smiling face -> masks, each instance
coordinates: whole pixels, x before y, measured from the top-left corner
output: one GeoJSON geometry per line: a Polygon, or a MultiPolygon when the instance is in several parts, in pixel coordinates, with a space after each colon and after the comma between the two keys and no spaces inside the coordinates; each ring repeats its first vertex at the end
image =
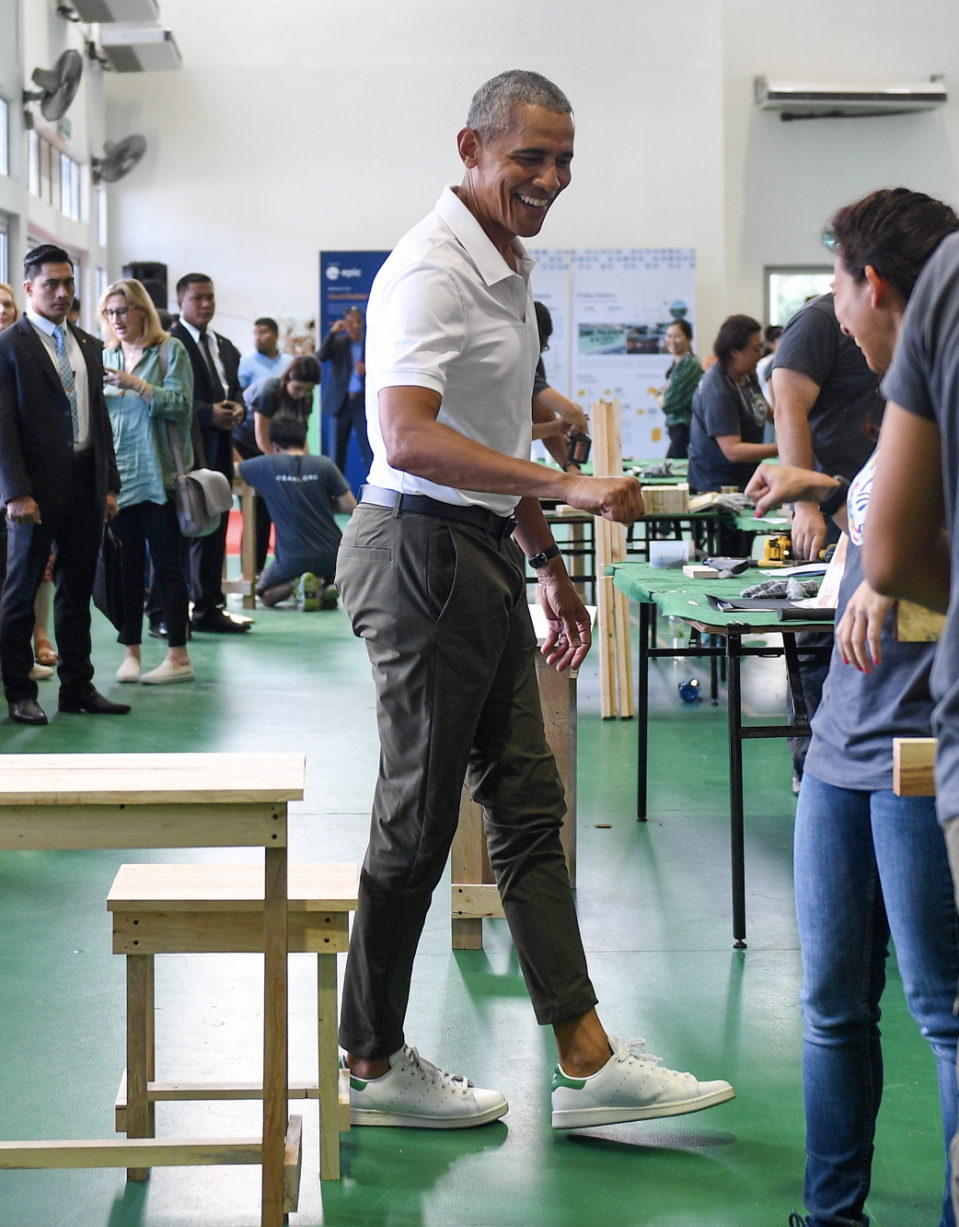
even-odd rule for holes
{"type": "Polygon", "coordinates": [[[351,342],[357,343],[363,339],[364,319],[361,313],[357,311],[350,311],[344,317],[347,332],[351,342]]]}
{"type": "Polygon", "coordinates": [[[109,323],[121,344],[134,345],[143,332],[146,316],[142,308],[130,302],[122,292],[108,296],[104,309],[109,323]]]}
{"type": "Polygon", "coordinates": [[[757,331],[751,334],[745,348],[741,350],[732,350],[727,365],[727,372],[734,378],[740,378],[753,374],[763,354],[764,348],[761,332],[757,331]]]}
{"type": "Polygon", "coordinates": [[[690,350],[690,343],[681,327],[676,324],[672,324],[666,329],[665,340],[667,352],[679,358],[690,350]]]}
{"type": "Polygon", "coordinates": [[[880,374],[885,372],[891,363],[899,322],[905,303],[868,265],[863,281],[858,281],[846,269],[841,256],[836,256],[834,269],[833,296],[836,318],[844,332],[852,336],[861,350],[870,369],[880,374]]]}
{"type": "Polygon", "coordinates": [[[32,276],[24,282],[24,288],[31,310],[58,325],[63,323],[72,304],[75,294],[75,283],[73,267],[70,263],[45,263],[33,272],[32,276]]]}
{"type": "Polygon", "coordinates": [[[14,323],[17,317],[17,309],[12,294],[6,288],[0,288],[0,331],[2,331],[14,323]]]}
{"type": "Polygon", "coordinates": [[[570,182],[574,133],[573,116],[522,103],[514,113],[514,121],[510,131],[493,136],[485,143],[473,129],[464,129],[459,136],[459,150],[467,170],[462,189],[466,202],[492,240],[501,247],[517,236],[528,238],[538,234],[552,204],[570,182]]]}

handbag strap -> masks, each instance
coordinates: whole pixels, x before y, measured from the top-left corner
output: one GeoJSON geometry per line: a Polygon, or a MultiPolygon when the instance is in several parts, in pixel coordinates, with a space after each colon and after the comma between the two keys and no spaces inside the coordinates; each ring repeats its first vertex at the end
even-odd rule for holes
{"type": "MultiPolygon", "coordinates": [[[[182,451],[179,430],[177,424],[167,419],[166,424],[168,435],[174,455],[178,478],[184,478],[185,472],[182,457],[182,451]]],[[[158,357],[162,379],[165,381],[168,369],[169,359],[169,337],[165,337],[159,348],[158,357]]]]}

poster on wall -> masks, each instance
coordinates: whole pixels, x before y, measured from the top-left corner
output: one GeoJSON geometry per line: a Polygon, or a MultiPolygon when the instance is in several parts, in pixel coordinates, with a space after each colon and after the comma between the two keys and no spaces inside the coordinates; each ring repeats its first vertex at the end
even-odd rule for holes
{"type": "MultiPolygon", "coordinates": [[[[565,396],[569,396],[570,358],[570,282],[572,252],[567,250],[531,250],[530,254],[537,262],[532,274],[533,300],[542,303],[549,311],[553,329],[547,348],[542,354],[548,384],[565,396]]],[[[535,441],[532,448],[532,459],[547,459],[547,453],[542,441],[535,441]]]]}
{"type": "Polygon", "coordinates": [[[669,442],[662,413],[655,401],[671,359],[664,351],[665,330],[672,321],[683,318],[695,326],[695,249],[625,249],[621,250],[579,250],[572,253],[571,290],[571,398],[585,406],[597,399],[620,398],[624,456],[638,460],[664,456],[669,442]]]}
{"type": "MultiPolygon", "coordinates": [[[[390,253],[386,251],[330,251],[320,253],[319,344],[324,339],[336,321],[342,318],[345,312],[352,307],[358,308],[365,317],[368,299],[374,278],[390,253]]],[[[354,436],[350,441],[345,475],[355,493],[365,477],[365,468],[354,436]]],[[[334,455],[334,420],[327,415],[323,415],[323,453],[329,455],[334,455]]],[[[330,363],[323,363],[323,382],[320,395],[321,404],[328,378],[330,363]]]]}

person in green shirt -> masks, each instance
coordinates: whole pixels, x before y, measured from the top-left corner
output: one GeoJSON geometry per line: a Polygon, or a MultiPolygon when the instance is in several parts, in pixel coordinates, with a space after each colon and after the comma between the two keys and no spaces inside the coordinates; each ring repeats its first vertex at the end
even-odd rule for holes
{"type": "Polygon", "coordinates": [[[666,349],[673,357],[673,362],[666,372],[667,385],[656,394],[657,403],[664,413],[670,441],[667,458],[684,459],[688,457],[693,396],[703,376],[703,369],[692,350],[692,327],[686,319],[677,319],[667,327],[665,338],[666,349]]]}

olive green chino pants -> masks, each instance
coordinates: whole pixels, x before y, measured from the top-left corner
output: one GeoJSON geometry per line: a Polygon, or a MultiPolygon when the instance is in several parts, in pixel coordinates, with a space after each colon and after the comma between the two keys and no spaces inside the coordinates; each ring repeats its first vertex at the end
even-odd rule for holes
{"type": "Polygon", "coordinates": [[[387,1057],[401,1048],[414,956],[433,892],[443,873],[457,825],[464,776],[484,815],[490,860],[537,1020],[548,1025],[580,1016],[595,1006],[560,838],[566,798],[545,735],[535,669],[536,641],[528,611],[522,554],[511,538],[455,521],[361,504],[354,512],[339,552],[336,581],[355,633],[366,641],[376,686],[380,757],[368,851],[361,871],[358,906],[347,960],[339,1039],[346,1051],[370,1059],[387,1057]]]}

